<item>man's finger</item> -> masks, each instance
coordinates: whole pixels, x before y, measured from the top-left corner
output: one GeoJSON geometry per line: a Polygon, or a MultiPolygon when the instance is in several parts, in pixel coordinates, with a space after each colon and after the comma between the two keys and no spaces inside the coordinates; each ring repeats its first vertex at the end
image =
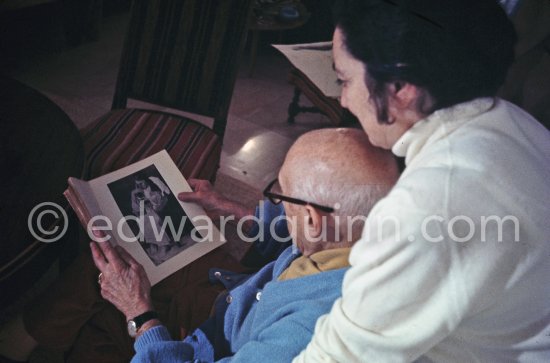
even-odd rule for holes
{"type": "Polygon", "coordinates": [[[120,246],[116,246],[116,250],[120,256],[122,260],[130,266],[139,265],[139,264],[125,249],[120,246]]]}
{"type": "Polygon", "coordinates": [[[97,244],[103,253],[108,262],[109,263],[118,271],[123,268],[125,267],[125,262],[121,258],[117,251],[113,248],[109,242],[103,242],[97,244]]]}
{"type": "Polygon", "coordinates": [[[148,284],[150,284],[149,278],[148,277],[146,273],[144,268],[140,265],[138,265],[137,267],[136,265],[136,270],[139,275],[143,281],[147,281],[148,284]]]}
{"type": "Polygon", "coordinates": [[[200,179],[196,179],[192,178],[193,179],[189,179],[188,182],[192,189],[195,190],[196,190],[197,187],[201,185],[204,180],[200,179]]]}
{"type": "Polygon", "coordinates": [[[191,202],[195,203],[200,202],[201,199],[196,192],[182,192],[178,194],[178,198],[180,201],[187,202],[191,202]]]}
{"type": "Polygon", "coordinates": [[[102,239],[106,237],[106,234],[100,229],[98,229],[94,227],[92,227],[92,232],[94,236],[100,239],[102,239]]]}
{"type": "Polygon", "coordinates": [[[107,263],[105,257],[100,249],[97,245],[97,243],[92,241],[91,243],[90,241],[90,246],[94,263],[99,270],[103,272],[106,267],[107,263]]]}
{"type": "Polygon", "coordinates": [[[112,303],[113,303],[114,299],[114,297],[112,293],[109,290],[105,289],[102,288],[100,292],[102,297],[106,300],[112,303]]]}

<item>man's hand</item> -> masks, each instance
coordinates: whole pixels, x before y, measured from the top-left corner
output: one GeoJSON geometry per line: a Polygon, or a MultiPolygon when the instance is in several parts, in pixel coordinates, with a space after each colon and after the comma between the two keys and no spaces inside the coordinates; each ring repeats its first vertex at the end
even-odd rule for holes
{"type": "Polygon", "coordinates": [[[210,182],[206,180],[191,179],[188,181],[194,192],[182,192],[178,194],[178,199],[184,202],[196,203],[203,207],[210,218],[215,222],[219,221],[222,216],[227,217],[233,215],[237,221],[246,216],[253,215],[254,211],[248,209],[241,204],[230,200],[224,197],[214,189],[210,182]]]}
{"type": "Polygon", "coordinates": [[[114,248],[107,242],[91,242],[90,245],[92,252],[92,256],[95,264],[102,274],[101,283],[101,295],[125,315],[127,320],[129,320],[147,311],[154,310],[150,294],[151,287],[148,279],[142,266],[136,261],[122,248],[118,246],[114,248]]]}

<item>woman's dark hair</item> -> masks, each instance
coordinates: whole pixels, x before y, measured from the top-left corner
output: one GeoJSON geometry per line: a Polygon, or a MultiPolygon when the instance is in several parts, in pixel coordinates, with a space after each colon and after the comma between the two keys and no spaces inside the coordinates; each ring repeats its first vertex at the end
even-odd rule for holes
{"type": "MultiPolygon", "coordinates": [[[[342,31],[346,48],[351,55],[366,65],[367,74],[365,82],[376,107],[379,122],[388,123],[388,84],[399,81],[411,83],[428,92],[435,103],[428,110],[418,109],[423,113],[428,114],[436,110],[483,96],[494,96],[504,81],[508,68],[514,59],[513,48],[516,38],[514,27],[496,0],[337,0],[334,9],[335,25],[342,31]]],[[[421,100],[417,107],[423,108],[421,100]]]]}

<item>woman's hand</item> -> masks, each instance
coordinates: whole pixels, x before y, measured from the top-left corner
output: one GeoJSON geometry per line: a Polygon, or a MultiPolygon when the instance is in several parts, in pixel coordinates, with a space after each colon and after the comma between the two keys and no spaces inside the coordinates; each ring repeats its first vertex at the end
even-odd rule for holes
{"type": "Polygon", "coordinates": [[[102,297],[110,302],[130,320],[143,313],[154,309],[150,295],[151,286],[149,281],[142,266],[120,246],[113,248],[109,242],[91,242],[90,245],[94,262],[102,274],[100,284],[102,297]]]}
{"type": "Polygon", "coordinates": [[[224,197],[214,189],[210,182],[206,180],[190,179],[188,181],[194,192],[182,192],[178,194],[178,199],[184,202],[196,203],[203,207],[210,218],[215,222],[220,220],[220,217],[234,216],[237,221],[242,218],[254,214],[254,210],[249,210],[241,204],[230,200],[224,197]]]}

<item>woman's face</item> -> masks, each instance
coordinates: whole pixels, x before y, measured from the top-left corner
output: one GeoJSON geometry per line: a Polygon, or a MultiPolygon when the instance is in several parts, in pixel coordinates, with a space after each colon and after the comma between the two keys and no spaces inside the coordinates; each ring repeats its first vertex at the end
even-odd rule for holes
{"type": "MultiPolygon", "coordinates": [[[[342,107],[346,108],[358,118],[370,141],[374,145],[386,149],[390,149],[399,138],[411,125],[405,125],[397,119],[391,124],[380,124],[377,119],[375,106],[370,99],[370,95],[365,82],[366,70],[363,63],[352,56],[347,50],[344,44],[343,35],[339,28],[336,28],[333,38],[333,55],[335,67],[338,78],[342,85],[342,90],[340,102],[342,107]]],[[[390,105],[390,116],[391,114],[391,103],[390,105]]]]}

